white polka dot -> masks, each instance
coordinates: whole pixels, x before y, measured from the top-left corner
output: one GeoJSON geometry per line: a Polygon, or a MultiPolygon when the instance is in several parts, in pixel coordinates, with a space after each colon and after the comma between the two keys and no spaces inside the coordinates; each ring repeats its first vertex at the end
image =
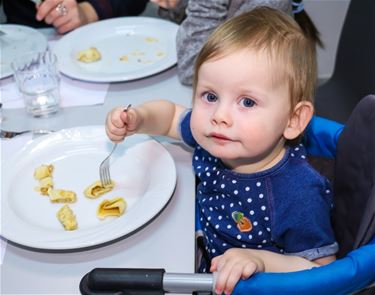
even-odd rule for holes
{"type": "Polygon", "coordinates": [[[261,182],[257,182],[256,185],[258,187],[262,186],[261,185],[261,182]]]}
{"type": "Polygon", "coordinates": [[[271,230],[268,226],[266,229],[269,233],[271,230]]]}
{"type": "Polygon", "coordinates": [[[248,237],[250,240],[254,237],[250,234],[248,237]]]}
{"type": "Polygon", "coordinates": [[[240,201],[237,203],[241,206],[242,206],[242,202],[240,201]]]}
{"type": "Polygon", "coordinates": [[[215,229],[218,229],[219,227],[219,225],[217,223],[215,226],[215,229]]]}
{"type": "Polygon", "coordinates": [[[231,225],[227,225],[227,229],[231,229],[233,227],[231,225]]]}
{"type": "Polygon", "coordinates": [[[218,217],[218,220],[222,220],[222,216],[220,214],[218,217]]]}
{"type": "Polygon", "coordinates": [[[199,178],[201,175],[200,171],[197,175],[198,175],[199,178]]]}
{"type": "Polygon", "coordinates": [[[259,198],[261,198],[261,199],[265,196],[262,194],[263,193],[259,194],[259,198]]]}
{"type": "Polygon", "coordinates": [[[212,253],[216,253],[216,250],[214,249],[212,249],[212,253]]]}
{"type": "Polygon", "coordinates": [[[293,150],[298,151],[299,149],[299,147],[297,147],[293,150]]]}
{"type": "Polygon", "coordinates": [[[250,189],[250,187],[245,187],[245,191],[249,191],[250,189]]]}
{"type": "Polygon", "coordinates": [[[213,199],[213,197],[211,197],[210,196],[209,201],[212,201],[213,199]]]}
{"type": "Polygon", "coordinates": [[[262,248],[262,245],[258,245],[257,248],[262,248]]]}
{"type": "Polygon", "coordinates": [[[269,217],[265,216],[267,217],[264,217],[264,220],[267,221],[269,220],[269,217]]]}
{"type": "Polygon", "coordinates": [[[265,240],[263,240],[262,243],[264,244],[268,241],[265,240]]]}
{"type": "Polygon", "coordinates": [[[264,211],[266,210],[266,206],[261,206],[261,210],[264,211]]]}
{"type": "Polygon", "coordinates": [[[211,208],[210,206],[209,209],[212,213],[213,209],[212,206],[211,208]]]}
{"type": "Polygon", "coordinates": [[[208,171],[209,169],[209,167],[207,167],[206,166],[205,171],[208,171]]]}
{"type": "Polygon", "coordinates": [[[232,183],[235,184],[238,182],[236,180],[232,180],[232,183]]]}
{"type": "Polygon", "coordinates": [[[225,184],[221,184],[221,188],[225,188],[225,184]]]}
{"type": "Polygon", "coordinates": [[[296,155],[293,153],[291,153],[291,156],[294,157],[296,155]]]}
{"type": "Polygon", "coordinates": [[[234,205],[233,203],[230,203],[230,204],[231,209],[234,205]]]}
{"type": "Polygon", "coordinates": [[[257,226],[258,224],[258,222],[256,221],[252,223],[254,224],[252,225],[257,226]]]}
{"type": "Polygon", "coordinates": [[[210,221],[211,220],[211,216],[208,216],[207,220],[210,221]]]}
{"type": "Polygon", "coordinates": [[[250,215],[254,215],[255,212],[252,210],[248,213],[250,213],[250,215]]]}
{"type": "Polygon", "coordinates": [[[206,201],[206,198],[203,198],[202,201],[202,203],[206,201]]]}
{"type": "Polygon", "coordinates": [[[242,238],[241,235],[237,235],[237,239],[240,240],[242,238]]]}
{"type": "Polygon", "coordinates": [[[326,194],[329,194],[330,192],[330,190],[328,188],[326,191],[326,194]]]}
{"type": "Polygon", "coordinates": [[[259,230],[258,235],[262,235],[263,233],[264,232],[260,231],[259,230]]]}
{"type": "Polygon", "coordinates": [[[196,155],[194,159],[196,160],[200,160],[199,159],[196,155]]]}
{"type": "Polygon", "coordinates": [[[203,186],[206,186],[207,182],[205,180],[203,183],[203,186]]]}
{"type": "Polygon", "coordinates": [[[225,205],[223,204],[222,203],[221,207],[224,211],[225,208],[225,205]]]}
{"type": "Polygon", "coordinates": [[[234,195],[238,195],[238,190],[234,190],[233,194],[234,192],[234,195]]]}
{"type": "Polygon", "coordinates": [[[251,203],[252,201],[251,197],[250,199],[249,197],[247,200],[248,203],[251,203]]]}
{"type": "Polygon", "coordinates": [[[307,157],[305,155],[301,155],[301,158],[305,159],[307,157]]]}
{"type": "Polygon", "coordinates": [[[241,245],[242,248],[246,248],[246,245],[244,244],[241,245]]]}
{"type": "Polygon", "coordinates": [[[217,180],[214,180],[213,182],[214,186],[217,182],[217,180]]]}
{"type": "Polygon", "coordinates": [[[225,243],[223,243],[222,246],[225,247],[228,245],[225,243]]]}
{"type": "Polygon", "coordinates": [[[206,175],[208,177],[210,177],[211,173],[210,175],[210,172],[207,172],[206,175]]]}

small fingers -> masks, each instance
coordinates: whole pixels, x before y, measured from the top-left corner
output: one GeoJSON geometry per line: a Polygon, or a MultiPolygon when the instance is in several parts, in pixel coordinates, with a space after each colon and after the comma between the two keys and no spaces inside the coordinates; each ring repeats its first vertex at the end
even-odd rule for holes
{"type": "Polygon", "coordinates": [[[106,120],[106,132],[109,138],[114,142],[121,142],[124,138],[126,136],[127,130],[126,121],[126,117],[122,119],[123,108],[116,108],[109,113],[106,120]]]}

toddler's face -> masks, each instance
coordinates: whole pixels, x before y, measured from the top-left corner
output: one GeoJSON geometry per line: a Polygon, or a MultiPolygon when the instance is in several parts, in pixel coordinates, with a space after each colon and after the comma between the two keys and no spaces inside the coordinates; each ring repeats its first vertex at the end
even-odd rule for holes
{"type": "Polygon", "coordinates": [[[217,59],[203,63],[198,73],[198,81],[194,98],[191,125],[193,134],[198,143],[213,155],[219,158],[232,169],[249,165],[253,167],[262,167],[255,163],[267,164],[276,154],[284,149],[284,141],[283,134],[290,118],[290,110],[291,106],[288,87],[287,83],[273,80],[278,67],[270,65],[270,61],[265,53],[246,50],[241,50],[217,59]]]}

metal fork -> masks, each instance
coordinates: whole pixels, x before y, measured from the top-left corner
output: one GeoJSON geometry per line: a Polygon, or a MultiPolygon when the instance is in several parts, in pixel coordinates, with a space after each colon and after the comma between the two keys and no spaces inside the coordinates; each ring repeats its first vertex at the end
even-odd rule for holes
{"type": "MultiPolygon", "coordinates": [[[[105,187],[111,184],[112,182],[110,174],[110,160],[111,156],[117,147],[117,145],[119,144],[115,143],[109,155],[102,161],[100,165],[99,170],[100,179],[102,187],[105,187]]],[[[131,104],[129,104],[124,110],[125,113],[131,106],[131,104]]]]}
{"type": "Polygon", "coordinates": [[[40,129],[29,130],[19,131],[10,131],[0,129],[0,139],[10,139],[17,136],[28,133],[32,133],[34,135],[39,135],[48,134],[54,132],[54,130],[40,129]]]}

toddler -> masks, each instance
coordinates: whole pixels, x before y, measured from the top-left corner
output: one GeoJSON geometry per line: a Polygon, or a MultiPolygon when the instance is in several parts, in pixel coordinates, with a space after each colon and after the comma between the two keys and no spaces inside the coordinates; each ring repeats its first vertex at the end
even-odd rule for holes
{"type": "MultiPolygon", "coordinates": [[[[267,271],[282,272],[306,269],[333,261],[338,248],[330,222],[330,212],[332,208],[332,193],[328,182],[307,163],[305,149],[297,141],[313,116],[313,100],[317,70],[315,44],[306,38],[298,24],[288,15],[272,8],[260,7],[233,18],[218,27],[201,50],[195,65],[193,108],[188,109],[167,101],[152,101],[124,112],[122,106],[113,110],[108,114],[106,125],[107,134],[112,141],[119,142],[126,136],[136,133],[164,135],[180,139],[194,148],[193,168],[200,181],[198,185],[196,198],[200,225],[204,236],[205,246],[212,263],[209,271],[218,271],[215,292],[230,294],[238,280],[247,278],[255,272],[267,271]]],[[[208,264],[203,261],[200,267],[202,272],[208,264]]]]}

